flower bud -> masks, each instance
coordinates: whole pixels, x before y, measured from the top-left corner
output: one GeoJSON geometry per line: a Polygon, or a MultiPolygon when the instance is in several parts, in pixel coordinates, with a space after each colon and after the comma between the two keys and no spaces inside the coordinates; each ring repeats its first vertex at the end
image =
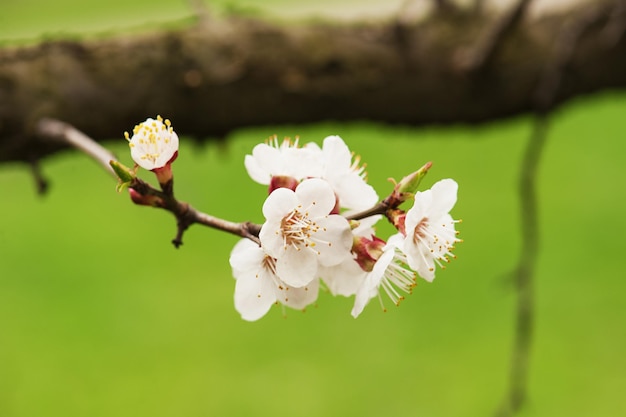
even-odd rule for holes
{"type": "Polygon", "coordinates": [[[140,193],[133,188],[129,188],[129,194],[131,199],[135,204],[156,207],[164,207],[164,203],[161,197],[154,195],[147,194],[145,195],[140,193]]]}
{"type": "Polygon", "coordinates": [[[270,183],[268,189],[269,195],[275,190],[279,188],[286,188],[295,191],[295,190],[299,183],[297,179],[291,176],[276,175],[271,177],[270,183]]]}
{"type": "Polygon", "coordinates": [[[119,162],[115,160],[111,160],[109,163],[119,180],[119,182],[116,188],[117,191],[120,192],[131,184],[131,183],[136,177],[135,172],[119,162]]]}
{"type": "Polygon", "coordinates": [[[406,235],[405,229],[406,211],[399,209],[387,210],[386,215],[388,219],[394,226],[400,232],[404,235],[406,235]]]}
{"type": "Polygon", "coordinates": [[[364,237],[355,236],[352,249],[352,253],[356,255],[355,260],[364,271],[371,272],[377,260],[379,259],[383,252],[383,247],[385,246],[386,242],[373,235],[371,239],[364,237]]]}
{"type": "Polygon", "coordinates": [[[419,185],[421,181],[425,176],[428,171],[432,165],[432,162],[428,162],[418,170],[406,176],[395,186],[394,193],[402,202],[412,198],[417,191],[419,185]]]}

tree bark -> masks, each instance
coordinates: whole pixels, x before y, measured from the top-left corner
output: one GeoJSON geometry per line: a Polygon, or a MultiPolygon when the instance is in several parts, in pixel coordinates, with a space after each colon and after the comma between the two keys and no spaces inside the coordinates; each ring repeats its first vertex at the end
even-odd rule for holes
{"type": "Polygon", "coordinates": [[[624,0],[611,0],[532,20],[517,18],[495,41],[488,39],[489,29],[502,25],[503,17],[469,12],[435,13],[422,22],[412,22],[404,16],[395,21],[352,23],[313,22],[278,25],[255,19],[236,17],[205,21],[197,26],[181,30],[106,39],[49,41],[35,46],[0,49],[0,161],[36,161],[63,148],[40,137],[36,132],[37,121],[45,117],[63,120],[98,140],[119,138],[139,122],[159,114],[171,119],[178,134],[203,139],[221,136],[238,127],[269,124],[364,119],[411,125],[450,123],[478,123],[528,112],[545,111],[574,97],[606,89],[626,87],[626,52],[624,0]],[[573,25],[583,32],[565,64],[556,59],[565,31],[573,25]],[[554,78],[556,65],[558,84],[547,101],[542,89],[551,89],[549,74],[554,78]],[[488,56],[477,67],[471,57],[488,56]]]}

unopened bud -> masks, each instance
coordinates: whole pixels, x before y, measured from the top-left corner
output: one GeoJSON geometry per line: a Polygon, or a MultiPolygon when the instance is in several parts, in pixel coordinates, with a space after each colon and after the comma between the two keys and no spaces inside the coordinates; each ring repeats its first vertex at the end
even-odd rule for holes
{"type": "Polygon", "coordinates": [[[355,255],[355,260],[364,271],[370,272],[373,268],[377,260],[379,259],[383,252],[383,247],[385,246],[386,242],[373,235],[371,238],[361,237],[355,237],[353,243],[352,251],[355,255]]]}
{"type": "Polygon", "coordinates": [[[119,180],[116,190],[119,192],[128,187],[136,177],[135,172],[119,162],[111,159],[109,163],[119,180]]]}
{"type": "Polygon", "coordinates": [[[418,170],[404,177],[395,187],[394,192],[401,201],[405,201],[413,197],[416,192],[421,181],[425,176],[428,171],[432,166],[432,162],[428,162],[418,170]]]}
{"type": "Polygon", "coordinates": [[[129,194],[131,199],[135,204],[156,207],[163,207],[164,203],[161,197],[154,195],[145,195],[138,192],[134,188],[129,188],[129,194]]]}
{"type": "Polygon", "coordinates": [[[289,176],[272,176],[268,189],[268,193],[271,194],[275,190],[279,188],[286,188],[294,191],[299,184],[298,180],[296,178],[289,176]]]}

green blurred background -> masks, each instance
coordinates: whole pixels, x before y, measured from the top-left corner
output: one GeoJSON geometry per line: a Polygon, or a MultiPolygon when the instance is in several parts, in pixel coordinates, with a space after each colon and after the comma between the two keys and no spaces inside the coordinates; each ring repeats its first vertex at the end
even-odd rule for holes
{"type": "MultiPolygon", "coordinates": [[[[514,292],[508,275],[516,263],[521,240],[516,186],[521,155],[531,129],[531,119],[524,117],[485,126],[413,129],[366,123],[277,126],[239,130],[230,135],[225,145],[192,146],[183,139],[175,170],[177,195],[203,211],[233,220],[262,221],[260,210],[266,190],[248,179],[243,166],[244,155],[269,135],[294,136],[319,143],[327,135],[338,134],[367,162],[370,181],[382,196],[389,191],[388,177],[399,178],[430,160],[434,162],[425,185],[450,176],[460,183],[459,200],[452,215],[463,219],[458,257],[431,285],[423,282],[401,306],[383,313],[374,301],[357,321],[350,316],[352,300],[321,293],[317,305],[303,312],[276,308],[255,324],[242,321],[232,306],[233,283],[227,257],[237,238],[198,226],[187,232],[184,246],[176,251],[169,242],[176,230],[168,213],[132,205],[125,194],[116,194],[114,182],[87,157],[70,151],[48,159],[42,168],[53,184],[47,197],[37,197],[27,168],[19,165],[0,165],[0,417],[85,416],[456,416],[491,416],[506,390],[513,334],[514,292]]],[[[618,416],[626,414],[626,311],[622,233],[626,228],[625,171],[626,93],[605,93],[568,104],[553,117],[539,173],[541,248],[537,271],[537,325],[531,360],[529,402],[522,416],[618,416]]],[[[181,1],[3,1],[0,17],[1,42],[44,36],[152,27],[188,17],[189,5],[181,1]]],[[[310,15],[316,10],[311,4],[275,0],[266,2],[267,13],[292,19],[299,14],[310,15]]],[[[372,8],[376,1],[334,4],[327,0],[316,7],[328,15],[372,8]]],[[[108,143],[122,160],[131,163],[121,131],[119,140],[108,143]]],[[[253,2],[213,2],[219,7],[248,8],[253,2]]]]}

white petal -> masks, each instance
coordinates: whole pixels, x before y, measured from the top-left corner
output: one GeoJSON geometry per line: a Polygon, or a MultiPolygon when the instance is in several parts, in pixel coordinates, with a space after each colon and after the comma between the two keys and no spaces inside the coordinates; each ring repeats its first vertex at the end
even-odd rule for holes
{"type": "Polygon", "coordinates": [[[298,199],[292,190],[285,188],[278,188],[271,193],[267,198],[264,203],[262,210],[264,217],[268,220],[281,219],[294,210],[298,204],[298,199]]]}
{"type": "Polygon", "coordinates": [[[236,309],[241,315],[244,320],[252,321],[257,320],[265,315],[276,301],[276,286],[270,272],[260,265],[257,274],[251,274],[245,277],[241,277],[236,281],[234,300],[236,309]]]}
{"type": "Polygon", "coordinates": [[[133,136],[129,140],[129,144],[132,158],[138,165],[147,170],[152,170],[164,167],[174,156],[178,150],[179,145],[179,141],[178,137],[169,124],[165,124],[161,118],[154,119],[150,118],[134,127],[133,136]]]}
{"type": "Polygon", "coordinates": [[[290,246],[288,247],[283,255],[277,258],[276,265],[276,274],[283,282],[289,286],[298,288],[309,284],[316,276],[318,266],[317,259],[318,256],[312,251],[308,249],[298,250],[290,246]]]}
{"type": "Polygon", "coordinates": [[[430,209],[432,201],[432,193],[430,189],[425,191],[416,193],[413,206],[409,210],[406,215],[405,222],[405,229],[407,236],[412,236],[417,225],[426,217],[430,216],[430,209]]]}
{"type": "Polygon", "coordinates": [[[297,288],[286,286],[278,292],[278,301],[287,306],[296,309],[302,309],[316,301],[319,293],[319,279],[315,279],[303,287],[297,288]]]}
{"type": "Polygon", "coordinates": [[[281,154],[279,150],[269,145],[263,143],[257,145],[253,148],[252,155],[261,169],[271,174],[274,174],[282,169],[280,158],[281,154]]]}
{"type": "Polygon", "coordinates": [[[322,218],[316,219],[317,224],[322,228],[311,237],[318,244],[313,248],[319,252],[319,262],[323,265],[328,266],[332,266],[351,258],[350,250],[352,246],[353,236],[348,222],[343,216],[337,215],[332,215],[322,218]]]}
{"type": "Polygon", "coordinates": [[[322,175],[323,163],[321,157],[321,152],[317,151],[312,148],[291,148],[284,151],[284,163],[285,170],[289,175],[301,180],[307,178],[319,177],[322,175]]]}
{"type": "Polygon", "coordinates": [[[449,212],[454,206],[457,200],[458,183],[451,179],[445,179],[439,181],[431,187],[432,193],[432,204],[430,209],[433,214],[437,213],[444,214],[449,212]]]}
{"type": "MultiPolygon", "coordinates": [[[[240,239],[231,252],[229,262],[233,270],[240,271],[244,273],[257,269],[265,256],[262,249],[254,242],[249,239],[240,239]]],[[[235,278],[238,278],[238,274],[235,274],[235,278]]]]}
{"type": "Polygon", "coordinates": [[[324,180],[317,178],[314,178],[305,180],[296,188],[295,193],[302,207],[308,212],[308,216],[312,218],[322,216],[329,214],[334,207],[336,202],[334,193],[331,186],[324,180]]]}
{"type": "Polygon", "coordinates": [[[417,272],[419,276],[427,281],[432,282],[435,277],[435,271],[434,273],[435,265],[433,255],[427,247],[423,245],[417,245],[412,242],[412,237],[407,237],[404,245],[403,250],[407,257],[407,261],[410,268],[417,272]]]}
{"type": "Polygon", "coordinates": [[[368,184],[357,174],[347,174],[338,179],[331,180],[335,193],[337,194],[341,208],[344,208],[352,210],[365,210],[374,206],[379,200],[378,196],[373,187],[368,184]]]}
{"type": "Polygon", "coordinates": [[[356,319],[361,313],[367,304],[369,303],[370,299],[376,296],[378,292],[378,288],[382,279],[382,275],[375,275],[371,273],[368,273],[363,283],[356,293],[354,305],[351,314],[356,319]]]}
{"type": "Polygon", "coordinates": [[[363,283],[367,274],[353,259],[349,259],[339,264],[331,267],[325,267],[320,265],[318,274],[326,284],[331,294],[336,295],[349,296],[354,295],[363,283]]]}
{"type": "Polygon", "coordinates": [[[281,223],[280,219],[273,219],[265,222],[262,226],[259,235],[259,239],[265,252],[275,258],[283,256],[285,251],[284,245],[285,245],[283,237],[280,229],[281,223]]]}
{"type": "Polygon", "coordinates": [[[252,180],[258,183],[265,185],[269,185],[272,176],[270,172],[260,166],[258,160],[251,155],[246,155],[244,159],[244,164],[247,171],[252,180]]]}
{"type": "Polygon", "coordinates": [[[329,136],[323,140],[323,148],[322,148],[326,161],[326,165],[332,170],[339,168],[350,168],[352,156],[348,147],[342,139],[338,136],[329,136]]]}

